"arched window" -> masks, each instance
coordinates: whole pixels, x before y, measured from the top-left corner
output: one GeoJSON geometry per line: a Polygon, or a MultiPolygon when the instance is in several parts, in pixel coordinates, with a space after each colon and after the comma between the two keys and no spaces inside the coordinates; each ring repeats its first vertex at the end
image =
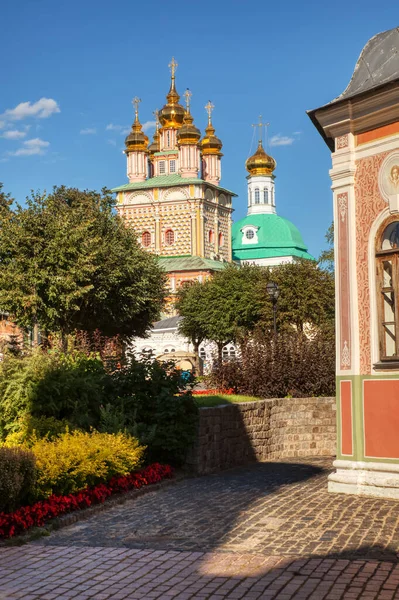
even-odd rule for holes
{"type": "Polygon", "coordinates": [[[213,230],[209,230],[209,243],[212,244],[214,243],[214,232],[213,230]]]}
{"type": "Polygon", "coordinates": [[[145,247],[149,247],[151,244],[151,236],[150,232],[146,231],[142,233],[142,245],[145,247]]]}
{"type": "Polygon", "coordinates": [[[224,245],[224,237],[222,233],[219,233],[219,247],[223,247],[224,245]]]}
{"type": "Polygon", "coordinates": [[[174,234],[173,230],[169,229],[165,231],[165,244],[169,246],[172,245],[173,245],[175,237],[174,234]]]}
{"type": "Polygon", "coordinates": [[[204,348],[202,346],[199,351],[199,355],[202,360],[205,360],[206,358],[206,352],[204,348]]]}
{"type": "Polygon", "coordinates": [[[267,204],[269,203],[269,196],[268,189],[266,188],[264,188],[263,193],[264,199],[264,203],[267,204]]]}
{"type": "Polygon", "coordinates": [[[260,202],[260,193],[259,188],[255,188],[255,204],[259,204],[260,202]]]}
{"type": "Polygon", "coordinates": [[[170,141],[171,141],[170,135],[170,131],[167,131],[167,145],[169,149],[170,145],[170,141]]]}
{"type": "Polygon", "coordinates": [[[399,308],[398,304],[399,264],[399,221],[394,220],[377,233],[376,252],[377,296],[380,356],[381,361],[399,360],[399,339],[398,320],[399,308]]]}

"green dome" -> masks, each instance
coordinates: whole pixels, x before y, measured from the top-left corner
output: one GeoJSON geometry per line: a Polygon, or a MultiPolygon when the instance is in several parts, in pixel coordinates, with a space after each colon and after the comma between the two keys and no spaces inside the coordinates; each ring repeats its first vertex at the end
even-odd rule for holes
{"type": "Polygon", "coordinates": [[[233,223],[232,230],[232,244],[233,260],[254,260],[256,259],[291,256],[313,260],[315,259],[308,253],[305,244],[299,231],[292,222],[276,214],[255,214],[247,216],[239,221],[233,223]],[[251,225],[256,232],[252,241],[244,236],[243,232],[243,228],[251,229],[251,225]]]}

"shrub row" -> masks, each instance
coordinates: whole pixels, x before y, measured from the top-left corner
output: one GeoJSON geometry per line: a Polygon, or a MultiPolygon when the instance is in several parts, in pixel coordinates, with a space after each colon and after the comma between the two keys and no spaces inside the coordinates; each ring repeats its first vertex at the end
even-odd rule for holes
{"type": "Polygon", "coordinates": [[[114,434],[75,431],[63,433],[53,440],[32,438],[30,442],[30,451],[23,448],[0,448],[0,510],[13,510],[25,503],[46,498],[54,494],[68,494],[77,492],[89,486],[108,481],[115,476],[124,476],[138,469],[141,465],[145,447],[139,445],[138,440],[122,433],[114,434]]]}
{"type": "Polygon", "coordinates": [[[178,465],[184,463],[186,454],[195,437],[198,411],[190,390],[171,362],[162,364],[151,360],[137,361],[131,356],[111,371],[98,355],[87,355],[77,350],[66,355],[59,351],[39,351],[23,356],[7,356],[0,364],[0,440],[12,443],[25,441],[35,429],[38,435],[50,432],[50,437],[64,431],[68,427],[89,431],[93,428],[108,433],[126,432],[139,439],[140,444],[147,446],[146,462],[165,462],[178,465]]]}
{"type": "Polygon", "coordinates": [[[282,331],[275,336],[259,331],[252,336],[240,340],[240,352],[237,358],[217,365],[210,377],[210,384],[223,388],[233,388],[235,393],[266,398],[324,396],[335,395],[335,344],[333,330],[318,331],[309,337],[300,332],[282,331]]]}
{"type": "Polygon", "coordinates": [[[138,472],[120,477],[114,477],[106,484],[100,484],[92,488],[86,488],[74,494],[60,496],[54,495],[45,500],[37,502],[33,505],[23,507],[12,513],[0,513],[0,538],[9,538],[19,534],[34,526],[43,526],[46,521],[66,513],[89,507],[93,505],[103,503],[111,494],[122,493],[161,481],[162,479],[172,477],[173,472],[171,466],[155,463],[138,472]]]}

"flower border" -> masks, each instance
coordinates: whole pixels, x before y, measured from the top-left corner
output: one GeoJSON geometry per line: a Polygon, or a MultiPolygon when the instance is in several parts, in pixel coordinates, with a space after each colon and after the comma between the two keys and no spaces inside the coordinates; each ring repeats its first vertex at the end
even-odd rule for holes
{"type": "Polygon", "coordinates": [[[173,474],[172,466],[155,463],[143,469],[125,476],[115,476],[107,483],[103,483],[91,488],[86,488],[76,493],[63,496],[53,495],[45,500],[37,502],[30,506],[24,506],[11,513],[0,513],[0,539],[7,539],[24,532],[34,526],[42,527],[46,521],[64,514],[86,508],[96,504],[102,504],[110,495],[118,493],[125,493],[133,489],[139,489],[143,486],[156,483],[165,478],[171,478],[173,474]]]}

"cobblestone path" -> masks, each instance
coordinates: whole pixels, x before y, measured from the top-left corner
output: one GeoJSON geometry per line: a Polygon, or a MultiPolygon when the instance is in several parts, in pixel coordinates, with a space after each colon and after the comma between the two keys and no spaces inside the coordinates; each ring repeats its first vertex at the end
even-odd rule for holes
{"type": "Polygon", "coordinates": [[[22,547],[0,548],[0,600],[14,599],[43,600],[86,598],[119,600],[126,599],[247,599],[312,600],[399,599],[399,502],[328,494],[326,477],[331,467],[331,460],[314,459],[261,464],[200,478],[183,480],[175,485],[114,507],[22,547]]]}

